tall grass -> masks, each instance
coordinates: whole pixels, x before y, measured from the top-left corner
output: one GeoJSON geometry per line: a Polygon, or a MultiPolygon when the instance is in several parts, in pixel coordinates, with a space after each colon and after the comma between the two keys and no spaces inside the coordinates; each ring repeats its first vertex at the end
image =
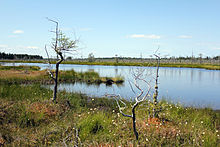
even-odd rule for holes
{"type": "Polygon", "coordinates": [[[40,85],[27,85],[9,84],[5,84],[0,86],[0,98],[3,99],[10,101],[25,101],[27,100],[32,102],[35,101],[44,100],[49,98],[52,93],[52,91],[41,87],[40,85]]]}

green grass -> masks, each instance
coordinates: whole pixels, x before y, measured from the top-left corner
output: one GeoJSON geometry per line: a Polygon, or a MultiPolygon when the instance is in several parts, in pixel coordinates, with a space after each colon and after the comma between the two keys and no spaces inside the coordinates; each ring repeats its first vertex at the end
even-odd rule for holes
{"type": "Polygon", "coordinates": [[[162,63],[161,62],[160,67],[171,67],[186,68],[199,68],[213,70],[220,70],[220,65],[208,64],[187,64],[183,63],[181,64],[167,63],[162,63]]]}
{"type": "Polygon", "coordinates": [[[50,91],[44,88],[40,87],[40,85],[27,85],[9,84],[4,84],[6,85],[1,85],[0,90],[0,98],[2,99],[6,99],[8,101],[22,101],[27,100],[31,102],[42,100],[44,100],[48,98],[52,93],[52,91],[50,91]]]}
{"type": "MultiPolygon", "coordinates": [[[[39,67],[31,66],[9,66],[3,67],[5,66],[0,66],[0,70],[3,69],[0,73],[0,83],[17,83],[22,84],[20,83],[27,84],[39,83],[44,84],[51,84],[54,82],[50,77],[49,73],[46,71],[38,71],[39,67]]],[[[71,70],[67,71],[59,71],[59,75],[58,78],[59,82],[85,82],[89,84],[96,84],[107,83],[109,79],[113,81],[113,83],[120,84],[124,82],[124,78],[119,76],[117,77],[100,77],[100,75],[96,72],[89,71],[85,72],[75,72],[74,70],[71,70]]]]}
{"type": "MultiPolygon", "coordinates": [[[[64,143],[71,146],[77,140],[84,146],[102,146],[106,145],[117,146],[176,146],[218,146],[220,142],[220,114],[208,108],[204,109],[199,109],[191,107],[186,108],[180,105],[169,103],[164,100],[159,102],[159,106],[163,108],[159,114],[159,118],[154,121],[148,118],[148,104],[144,103],[137,108],[137,127],[140,139],[138,143],[135,139],[132,128],[132,120],[119,114],[115,101],[108,98],[91,98],[79,93],[69,93],[65,91],[59,92],[57,99],[58,103],[53,103],[49,100],[52,95],[52,91],[48,89],[43,88],[39,85],[28,85],[0,84],[0,130],[2,138],[5,141],[4,146],[64,146],[64,143]],[[76,128],[79,132],[79,139],[76,135],[76,128]]],[[[130,113],[130,107],[124,110],[126,113],[130,113]]]]}
{"type": "Polygon", "coordinates": [[[62,81],[66,81],[66,82],[74,80],[75,81],[80,81],[90,83],[95,83],[99,84],[102,83],[106,83],[108,79],[109,80],[113,80],[116,83],[122,83],[124,82],[124,78],[119,76],[115,77],[100,77],[98,73],[93,71],[79,72],[75,72],[74,70],[70,70],[68,71],[62,71],[61,70],[59,79],[62,81]]]}
{"type": "MultiPolygon", "coordinates": [[[[79,120],[78,126],[80,130],[80,137],[81,141],[86,142],[84,141],[91,140],[97,140],[102,141],[103,136],[107,136],[105,135],[110,133],[109,132],[109,126],[111,125],[112,121],[111,117],[113,116],[107,114],[102,111],[101,112],[93,113],[87,117],[82,119],[83,120],[79,120]]],[[[109,140],[111,139],[109,135],[109,140]]]]}
{"type": "Polygon", "coordinates": [[[0,64],[0,71],[3,70],[20,70],[35,71],[39,71],[40,69],[40,67],[36,66],[26,66],[22,65],[18,66],[1,66],[0,64]]]}
{"type": "MultiPolygon", "coordinates": [[[[91,62],[81,61],[83,62],[75,61],[63,61],[62,64],[71,64],[88,65],[98,65],[115,66],[146,66],[153,67],[157,65],[155,61],[155,63],[149,63],[143,62],[145,63],[139,62],[118,62],[120,63],[112,62],[104,62],[106,61],[100,62],[91,62]]],[[[199,68],[211,70],[220,70],[220,65],[218,64],[207,64],[189,63],[165,63],[161,62],[160,65],[160,67],[169,67],[186,68],[199,68]]],[[[33,60],[35,61],[16,60],[0,60],[0,62],[14,62],[31,63],[44,63],[47,61],[41,60],[37,61],[33,60]]],[[[53,64],[55,64],[55,61],[52,61],[53,64]]]]}

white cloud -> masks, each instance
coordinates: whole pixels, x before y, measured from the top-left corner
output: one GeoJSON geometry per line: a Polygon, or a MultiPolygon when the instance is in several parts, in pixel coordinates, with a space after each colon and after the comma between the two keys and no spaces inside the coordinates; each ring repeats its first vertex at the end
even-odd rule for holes
{"type": "Polygon", "coordinates": [[[0,48],[7,48],[9,46],[7,45],[2,45],[4,44],[1,45],[0,43],[0,48]]]}
{"type": "Polygon", "coordinates": [[[13,31],[13,34],[23,34],[25,32],[22,30],[17,30],[13,31]]]}
{"type": "Polygon", "coordinates": [[[145,35],[141,34],[134,34],[129,36],[131,37],[129,38],[145,38],[145,35]]]}
{"type": "Polygon", "coordinates": [[[135,34],[128,36],[131,38],[140,38],[153,39],[160,39],[161,37],[161,36],[153,34],[149,35],[141,34],[135,34]]]}
{"type": "Polygon", "coordinates": [[[179,38],[188,39],[193,37],[189,35],[188,35],[181,35],[177,37],[179,38]]]}
{"type": "Polygon", "coordinates": [[[215,50],[220,50],[220,47],[214,47],[215,50]]]}
{"type": "Polygon", "coordinates": [[[28,46],[25,48],[30,49],[38,49],[40,47],[34,46],[28,46]]]}

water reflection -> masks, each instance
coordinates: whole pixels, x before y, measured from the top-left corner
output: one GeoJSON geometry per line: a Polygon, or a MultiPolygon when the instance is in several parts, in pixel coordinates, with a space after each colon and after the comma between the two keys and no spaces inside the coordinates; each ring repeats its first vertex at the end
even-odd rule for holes
{"type": "MultiPolygon", "coordinates": [[[[220,109],[220,94],[219,90],[220,84],[220,71],[214,70],[197,69],[187,68],[173,68],[161,67],[159,74],[159,98],[165,97],[170,99],[173,101],[182,103],[186,105],[206,106],[210,106],[215,109],[220,109]]],[[[59,90],[66,90],[72,92],[80,92],[95,96],[101,96],[112,93],[119,94],[125,98],[135,97],[135,95],[130,88],[128,80],[133,80],[132,71],[139,69],[147,69],[146,79],[153,78],[155,74],[156,67],[143,67],[121,66],[106,66],[84,65],[79,65],[61,64],[60,67],[61,70],[69,70],[73,69],[76,71],[93,71],[98,72],[102,76],[109,76],[113,77],[118,76],[122,76],[126,79],[123,85],[118,85],[106,86],[105,84],[97,85],[89,85],[84,83],[66,84],[59,84],[59,90]]],[[[39,66],[43,69],[45,69],[49,66],[47,64],[31,63],[2,63],[8,65],[28,65],[39,66]]],[[[54,64],[52,68],[55,68],[54,64]]],[[[154,85],[152,82],[152,88],[154,85]]],[[[144,83],[142,86],[144,87],[144,83]]]]}
{"type": "Polygon", "coordinates": [[[194,77],[194,70],[191,70],[191,80],[190,78],[191,82],[192,83],[193,83],[194,77]]]}
{"type": "Polygon", "coordinates": [[[118,75],[118,67],[116,67],[115,70],[115,74],[118,75]]]}

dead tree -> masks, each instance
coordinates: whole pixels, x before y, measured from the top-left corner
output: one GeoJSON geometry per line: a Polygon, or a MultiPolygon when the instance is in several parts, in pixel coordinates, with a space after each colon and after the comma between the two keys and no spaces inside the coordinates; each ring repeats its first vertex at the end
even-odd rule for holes
{"type": "Polygon", "coordinates": [[[153,95],[153,118],[156,117],[158,117],[158,110],[157,106],[158,102],[158,84],[159,72],[160,60],[160,56],[156,54],[153,55],[157,58],[157,67],[156,71],[155,86],[155,93],[153,95]]]}
{"type": "MultiPolygon", "coordinates": [[[[133,126],[133,131],[137,141],[139,136],[136,128],[136,109],[138,105],[142,102],[144,102],[149,95],[151,89],[150,82],[148,82],[142,78],[141,77],[143,73],[143,70],[142,72],[135,75],[135,74],[132,75],[136,78],[134,78],[134,86],[138,89],[139,93],[135,98],[135,101],[133,105],[132,104],[131,114],[129,115],[124,113],[123,110],[127,107],[126,103],[125,103],[120,95],[108,95],[106,96],[111,97],[115,99],[116,100],[119,111],[123,116],[132,118],[133,126]],[[137,81],[142,81],[148,84],[147,88],[148,87],[146,90],[143,90],[139,85],[137,81]],[[120,106],[123,105],[124,107],[120,106]]],[[[133,92],[134,92],[134,90],[130,83],[130,85],[133,92]]]]}
{"type": "MultiPolygon", "coordinates": [[[[58,77],[59,71],[59,66],[64,59],[63,54],[66,52],[76,51],[77,46],[76,45],[78,41],[77,39],[73,40],[72,40],[64,35],[60,29],[59,31],[59,24],[58,22],[51,19],[47,18],[48,20],[56,24],[56,30],[51,32],[55,33],[55,38],[53,38],[52,47],[52,49],[56,52],[58,59],[56,62],[56,65],[55,74],[49,70],[49,73],[51,77],[54,81],[55,84],[54,85],[52,101],[56,102],[57,94],[58,77]]],[[[46,47],[45,45],[45,49],[48,57],[49,64],[51,64],[50,60],[49,59],[49,55],[47,51],[46,47]]]]}

